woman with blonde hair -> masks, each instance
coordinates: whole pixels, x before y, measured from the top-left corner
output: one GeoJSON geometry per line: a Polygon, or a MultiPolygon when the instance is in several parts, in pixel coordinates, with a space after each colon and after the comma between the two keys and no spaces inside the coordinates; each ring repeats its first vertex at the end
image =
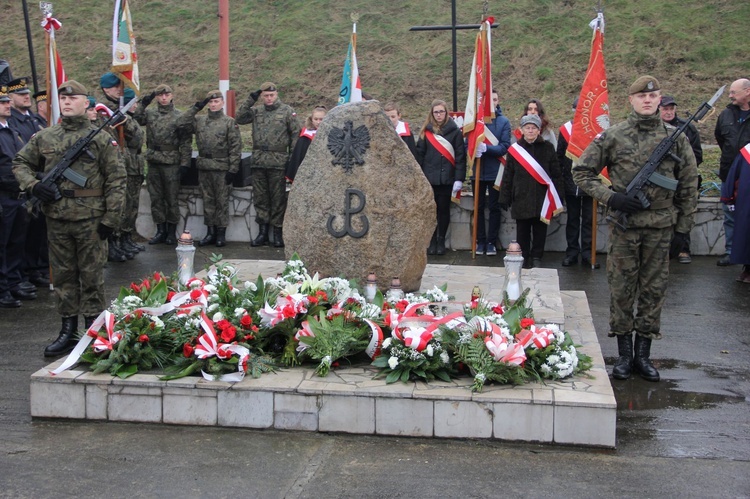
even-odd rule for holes
{"type": "Polygon", "coordinates": [[[299,167],[305,157],[310,144],[315,135],[320,124],[327,113],[327,110],[325,106],[320,105],[315,107],[311,114],[307,118],[304,126],[301,131],[298,139],[293,150],[285,172],[286,181],[291,183],[293,182],[299,167]]]}
{"type": "Polygon", "coordinates": [[[450,220],[450,210],[451,194],[460,191],[466,174],[466,164],[465,147],[462,132],[448,114],[446,101],[440,100],[433,100],[429,113],[420,132],[418,141],[416,145],[417,159],[427,179],[432,186],[436,205],[437,225],[427,252],[430,255],[442,255],[446,253],[445,240],[450,220]]]}

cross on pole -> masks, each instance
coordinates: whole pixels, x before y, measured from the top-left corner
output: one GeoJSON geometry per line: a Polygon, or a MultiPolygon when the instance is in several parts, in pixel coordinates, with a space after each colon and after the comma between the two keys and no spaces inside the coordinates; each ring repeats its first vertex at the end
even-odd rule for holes
{"type": "MultiPolygon", "coordinates": [[[[452,67],[453,89],[453,111],[458,112],[457,82],[457,45],[456,34],[457,30],[472,29],[479,29],[482,24],[464,24],[460,25],[456,24],[456,0],[451,0],[451,25],[415,26],[411,27],[409,31],[436,31],[451,30],[452,34],[452,67]]],[[[491,25],[492,28],[498,27],[496,23],[491,25]]]]}

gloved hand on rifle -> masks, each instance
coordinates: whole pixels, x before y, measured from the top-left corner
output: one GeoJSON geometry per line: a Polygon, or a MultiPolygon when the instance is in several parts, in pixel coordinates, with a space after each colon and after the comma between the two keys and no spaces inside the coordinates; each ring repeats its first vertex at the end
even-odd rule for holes
{"type": "Polygon", "coordinates": [[[43,202],[47,203],[51,203],[55,201],[60,195],[59,190],[56,185],[46,185],[41,182],[37,182],[32,188],[31,191],[33,195],[43,202]]]}
{"type": "Polygon", "coordinates": [[[149,106],[149,104],[153,101],[156,96],[156,92],[151,92],[151,93],[145,96],[141,99],[141,103],[144,109],[149,106]]]}
{"type": "Polygon", "coordinates": [[[194,105],[198,111],[202,110],[207,104],[210,100],[210,98],[208,97],[201,101],[197,101],[194,105]]]}
{"type": "Polygon", "coordinates": [[[637,198],[626,195],[622,193],[615,192],[608,202],[609,206],[614,209],[628,214],[632,214],[642,210],[643,208],[642,204],[637,198]]]}
{"type": "Polygon", "coordinates": [[[114,234],[114,229],[100,222],[97,227],[97,233],[101,240],[106,240],[114,234]]]}

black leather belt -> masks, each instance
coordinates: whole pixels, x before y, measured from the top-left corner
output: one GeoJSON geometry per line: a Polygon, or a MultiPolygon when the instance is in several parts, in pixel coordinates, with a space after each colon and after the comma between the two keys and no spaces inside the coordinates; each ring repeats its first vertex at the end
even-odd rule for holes
{"type": "Polygon", "coordinates": [[[215,154],[203,153],[201,152],[199,155],[200,158],[211,159],[225,159],[229,156],[225,153],[219,153],[215,154]]]}
{"type": "Polygon", "coordinates": [[[177,151],[180,149],[176,146],[172,145],[163,145],[159,146],[150,146],[149,148],[155,151],[164,152],[168,152],[177,151]]]}

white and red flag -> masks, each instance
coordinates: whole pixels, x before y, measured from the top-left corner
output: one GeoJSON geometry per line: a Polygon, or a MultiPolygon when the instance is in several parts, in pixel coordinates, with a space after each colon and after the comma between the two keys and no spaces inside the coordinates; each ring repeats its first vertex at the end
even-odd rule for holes
{"type": "Polygon", "coordinates": [[[360,102],[363,100],[362,93],[362,89],[359,75],[356,54],[356,45],[357,39],[356,26],[356,22],[353,22],[353,29],[344,66],[342,81],[339,95],[338,104],[342,104],[350,102],[360,102]]]}
{"type": "Polygon", "coordinates": [[[581,90],[572,125],[572,129],[566,155],[576,162],[595,137],[610,126],[607,80],[603,49],[604,27],[604,14],[600,12],[590,25],[594,31],[591,47],[591,52],[587,72],[581,90]]]}
{"type": "Polygon", "coordinates": [[[477,147],[484,142],[495,146],[498,142],[496,137],[485,127],[485,123],[490,123],[495,116],[492,100],[491,64],[491,26],[494,21],[493,17],[487,17],[482,22],[476,40],[466,107],[464,115],[463,134],[468,143],[467,162],[470,166],[477,157],[477,147]]]}
{"type": "Polygon", "coordinates": [[[131,13],[128,4],[128,0],[115,0],[113,27],[112,60],[112,72],[118,76],[124,85],[133,89],[138,94],[140,88],[138,62],[135,37],[133,33],[131,13]]]}
{"type": "Polygon", "coordinates": [[[62,24],[50,14],[46,15],[41,24],[48,36],[47,66],[48,70],[48,102],[50,110],[49,125],[53,125],[59,121],[60,114],[60,110],[57,90],[60,85],[68,80],[61,60],[57,50],[56,43],[55,32],[61,28],[62,24]]]}

